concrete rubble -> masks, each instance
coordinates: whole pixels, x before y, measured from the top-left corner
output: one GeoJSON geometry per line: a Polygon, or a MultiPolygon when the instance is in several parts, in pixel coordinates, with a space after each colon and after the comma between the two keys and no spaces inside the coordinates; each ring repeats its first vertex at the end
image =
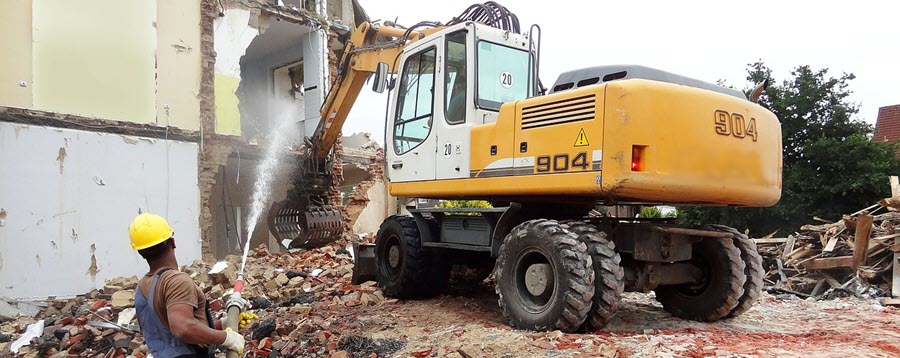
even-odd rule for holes
{"type": "MultiPolygon", "coordinates": [[[[335,313],[350,307],[363,307],[395,304],[398,300],[386,299],[374,281],[351,286],[352,260],[345,241],[314,250],[295,253],[270,253],[264,244],[251,251],[245,275],[246,287],[243,296],[251,301],[253,311],[261,318],[245,330],[250,351],[257,356],[324,356],[369,357],[372,353],[386,357],[404,346],[404,340],[387,340],[341,335],[342,326],[354,324],[351,320],[335,319],[335,313]]],[[[45,307],[31,315],[23,314],[23,310],[0,299],[0,313],[3,317],[0,329],[0,356],[8,356],[12,342],[23,336],[31,325],[41,321],[45,326],[41,334],[19,349],[18,356],[31,357],[146,357],[149,351],[140,334],[127,328],[138,328],[133,305],[134,289],[139,279],[133,277],[108,280],[103,288],[68,300],[47,299],[45,307]]],[[[213,265],[199,261],[179,268],[190,275],[207,296],[215,317],[224,317],[224,301],[231,292],[241,257],[227,256],[228,267],[218,273],[208,274],[213,265]]]]}
{"type": "MultiPolygon", "coordinates": [[[[248,342],[247,357],[535,357],[558,356],[588,357],[673,356],[816,356],[824,353],[869,356],[900,353],[900,346],[890,342],[900,328],[900,309],[881,305],[875,300],[844,296],[831,300],[804,300],[790,294],[763,295],[755,307],[739,318],[713,323],[686,321],[670,316],[649,294],[628,293],[616,318],[601,332],[571,334],[517,331],[507,325],[497,305],[490,279],[477,284],[452,285],[446,294],[432,299],[399,302],[385,297],[373,281],[351,286],[352,259],[344,241],[317,249],[292,253],[270,253],[263,244],[252,251],[247,263],[245,296],[260,319],[242,331],[248,342]]],[[[147,357],[148,350],[140,333],[128,329],[138,329],[130,299],[137,277],[110,279],[103,288],[68,300],[47,299],[45,308],[34,317],[19,316],[0,324],[0,356],[11,356],[10,346],[23,337],[32,324],[44,323],[43,332],[18,351],[17,357],[147,357]]],[[[209,275],[215,263],[195,262],[179,269],[191,275],[210,300],[215,317],[224,316],[224,300],[231,288],[241,258],[228,256],[228,268],[209,275]]]]}

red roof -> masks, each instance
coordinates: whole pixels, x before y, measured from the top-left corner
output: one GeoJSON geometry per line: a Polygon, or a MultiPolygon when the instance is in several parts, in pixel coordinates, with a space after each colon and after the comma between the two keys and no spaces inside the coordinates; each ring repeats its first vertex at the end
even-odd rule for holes
{"type": "Polygon", "coordinates": [[[900,104],[897,105],[887,106],[879,108],[879,111],[873,139],[881,141],[892,142],[900,140],[900,104]]]}

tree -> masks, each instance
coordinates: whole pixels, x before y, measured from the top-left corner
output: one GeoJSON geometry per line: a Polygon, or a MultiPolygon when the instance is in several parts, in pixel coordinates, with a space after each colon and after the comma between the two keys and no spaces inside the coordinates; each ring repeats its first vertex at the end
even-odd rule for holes
{"type": "MultiPolygon", "coordinates": [[[[791,71],[791,77],[778,84],[769,85],[758,103],[773,112],[781,121],[783,150],[783,192],[780,202],[771,208],[727,208],[687,207],[678,209],[687,222],[696,224],[707,223],[720,223],[742,229],[749,228],[752,234],[761,235],[777,230],[790,232],[811,221],[813,216],[836,221],[843,214],[854,212],[890,195],[887,179],[889,175],[900,174],[900,161],[895,154],[899,148],[895,145],[870,140],[871,126],[855,117],[859,106],[849,101],[849,82],[856,77],[852,74],[844,74],[839,77],[830,76],[827,69],[814,70],[807,66],[800,66],[791,71]]],[[[749,65],[747,79],[751,84],[760,83],[772,77],[772,71],[760,61],[749,65]]]]}

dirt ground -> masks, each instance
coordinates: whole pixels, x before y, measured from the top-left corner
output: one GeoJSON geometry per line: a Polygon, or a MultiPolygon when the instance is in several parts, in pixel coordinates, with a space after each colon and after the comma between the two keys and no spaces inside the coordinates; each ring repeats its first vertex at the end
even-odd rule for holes
{"type": "MultiPolygon", "coordinates": [[[[789,294],[763,296],[751,310],[736,318],[713,323],[694,322],[671,317],[650,294],[626,293],[622,307],[609,326],[599,332],[572,334],[515,330],[506,325],[491,284],[454,285],[443,295],[427,300],[400,300],[385,298],[375,282],[351,285],[352,260],[342,244],[294,254],[270,254],[259,248],[248,261],[247,280],[254,280],[244,289],[261,319],[242,331],[248,342],[246,357],[317,357],[340,358],[403,357],[707,357],[900,357],[900,308],[883,307],[875,299],[841,298],[823,301],[806,301],[789,294]]],[[[12,356],[9,345],[23,335],[27,327],[41,319],[45,325],[43,334],[18,354],[24,357],[147,357],[148,349],[141,334],[91,326],[91,321],[118,321],[131,306],[136,277],[108,280],[104,288],[70,300],[50,300],[37,316],[22,316],[0,324],[0,357],[12,356]]],[[[209,275],[210,265],[199,261],[181,269],[191,275],[209,297],[215,315],[224,314],[223,288],[231,285],[229,270],[209,275]]],[[[124,322],[137,323],[126,317],[124,322]]]]}
{"type": "Polygon", "coordinates": [[[440,296],[429,300],[405,301],[374,307],[354,307],[338,314],[335,322],[345,322],[342,333],[385,339],[405,338],[406,345],[392,356],[482,357],[703,357],[712,356],[745,357],[900,357],[900,309],[881,306],[874,301],[851,299],[810,302],[788,295],[772,296],[765,293],[756,306],[740,317],[715,323],[692,322],[672,317],[648,294],[626,293],[623,307],[605,331],[587,334],[564,334],[560,332],[531,332],[514,330],[506,325],[491,288],[484,287],[440,296]]]}

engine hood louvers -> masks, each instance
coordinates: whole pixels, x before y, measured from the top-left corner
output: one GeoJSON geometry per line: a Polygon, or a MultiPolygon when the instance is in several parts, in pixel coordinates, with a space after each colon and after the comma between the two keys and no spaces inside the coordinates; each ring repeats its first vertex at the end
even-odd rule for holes
{"type": "Polygon", "coordinates": [[[595,119],[595,94],[587,95],[546,103],[524,107],[522,110],[522,130],[580,121],[595,119]]]}

